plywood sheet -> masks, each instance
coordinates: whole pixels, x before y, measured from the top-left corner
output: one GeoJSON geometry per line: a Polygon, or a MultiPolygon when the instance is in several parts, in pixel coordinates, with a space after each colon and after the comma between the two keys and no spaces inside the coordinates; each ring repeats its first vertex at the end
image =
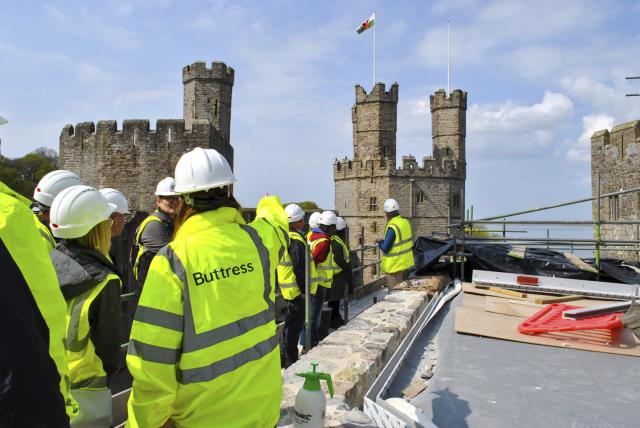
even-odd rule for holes
{"type": "Polygon", "coordinates": [[[541,335],[528,335],[520,334],[517,330],[517,325],[526,318],[487,312],[481,307],[462,305],[456,308],[455,321],[455,329],[458,333],[462,333],[533,344],[584,350],[640,357],[640,342],[628,329],[619,329],[612,332],[605,330],[552,333],[541,335]]]}
{"type": "Polygon", "coordinates": [[[485,296],[485,300],[484,311],[489,312],[520,317],[526,319],[545,306],[543,305],[539,305],[531,302],[500,298],[488,296],[485,296]]]}

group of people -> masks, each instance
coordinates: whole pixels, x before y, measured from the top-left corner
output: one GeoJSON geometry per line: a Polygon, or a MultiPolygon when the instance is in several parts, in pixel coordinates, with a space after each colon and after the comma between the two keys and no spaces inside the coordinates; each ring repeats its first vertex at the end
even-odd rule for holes
{"type": "MultiPolygon", "coordinates": [[[[133,382],[128,404],[128,427],[200,426],[245,427],[277,425],[282,385],[281,368],[298,360],[298,343],[303,344],[305,299],[311,299],[312,345],[317,344],[319,319],[325,300],[329,301],[334,329],[343,324],[338,303],[351,281],[349,250],[345,242],[345,221],[330,211],[313,214],[305,231],[304,211],[293,203],[284,208],[278,197],[265,195],[258,203],[255,220],[246,224],[232,190],[235,177],[226,159],[215,150],[196,148],[180,157],[173,176],[160,181],[156,189],[156,209],[136,230],[133,269],[137,282],[143,285],[131,330],[126,360],[133,382]],[[275,323],[275,297],[276,283],[287,305],[281,357],[275,323]],[[309,294],[305,293],[308,272],[309,294]]],[[[110,383],[117,369],[120,346],[121,275],[109,255],[111,239],[122,232],[129,204],[123,194],[115,189],[93,189],[70,171],[58,170],[45,175],[36,188],[31,202],[0,182],[0,302],[7,340],[0,368],[0,426],[52,426],[107,427],[112,424],[110,383]]],[[[413,264],[410,222],[398,215],[398,203],[390,199],[388,227],[380,247],[383,252],[382,270],[398,277],[413,264]]]]}

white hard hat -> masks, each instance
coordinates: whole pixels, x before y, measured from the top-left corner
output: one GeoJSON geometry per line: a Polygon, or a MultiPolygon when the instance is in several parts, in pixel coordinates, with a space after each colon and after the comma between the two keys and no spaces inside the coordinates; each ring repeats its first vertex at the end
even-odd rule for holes
{"type": "Polygon", "coordinates": [[[94,188],[83,185],[70,187],[65,189],[58,194],[54,200],[50,212],[50,227],[53,235],[58,238],[78,238],[84,236],[94,227],[103,221],[107,220],[115,209],[116,205],[108,202],[102,194],[94,188]]]}
{"type": "Polygon", "coordinates": [[[236,181],[230,166],[227,160],[220,153],[213,149],[205,149],[198,147],[182,155],[177,164],[175,170],[175,192],[180,194],[191,193],[222,187],[232,184],[236,181]]]}
{"type": "Polygon", "coordinates": [[[126,198],[123,193],[115,189],[111,188],[104,188],[99,191],[105,198],[108,202],[116,205],[116,209],[113,211],[122,214],[128,214],[129,212],[128,202],[126,198]]]}
{"type": "Polygon", "coordinates": [[[335,213],[331,211],[324,211],[320,216],[318,222],[319,224],[328,226],[332,225],[336,225],[337,219],[337,217],[335,213]]]}
{"type": "Polygon", "coordinates": [[[398,202],[394,199],[387,199],[384,203],[384,211],[388,213],[395,211],[399,211],[400,208],[398,202]]]}
{"type": "Polygon", "coordinates": [[[65,170],[55,170],[44,175],[37,185],[34,191],[33,198],[36,201],[48,207],[51,207],[54,199],[58,193],[67,188],[72,186],[81,185],[82,183],[78,175],[72,172],[65,170]]]}
{"type": "Polygon", "coordinates": [[[337,217],[336,228],[339,232],[340,231],[346,228],[346,224],[345,220],[341,217],[337,217]]]}
{"type": "Polygon", "coordinates": [[[300,206],[296,204],[290,204],[285,207],[285,211],[288,216],[289,222],[290,223],[298,222],[304,218],[304,212],[300,206]]]}
{"type": "Polygon", "coordinates": [[[158,182],[155,193],[156,196],[177,196],[176,192],[174,191],[175,183],[174,179],[171,177],[167,177],[158,182]]]}
{"type": "Polygon", "coordinates": [[[318,227],[318,223],[321,213],[317,212],[313,212],[310,216],[309,221],[309,226],[312,228],[316,228],[318,227]]]}

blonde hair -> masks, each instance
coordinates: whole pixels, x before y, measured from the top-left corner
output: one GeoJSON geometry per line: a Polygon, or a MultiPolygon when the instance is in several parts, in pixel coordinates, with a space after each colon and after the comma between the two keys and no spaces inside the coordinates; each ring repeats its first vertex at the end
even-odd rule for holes
{"type": "Polygon", "coordinates": [[[84,247],[96,250],[108,258],[111,242],[111,220],[105,220],[92,228],[87,234],[82,237],[70,240],[73,242],[84,247]]]}

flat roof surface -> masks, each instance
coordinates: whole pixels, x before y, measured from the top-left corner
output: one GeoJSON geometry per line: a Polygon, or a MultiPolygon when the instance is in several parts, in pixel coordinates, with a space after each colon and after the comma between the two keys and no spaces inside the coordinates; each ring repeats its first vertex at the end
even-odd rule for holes
{"type": "MultiPolygon", "coordinates": [[[[462,303],[462,292],[433,319],[429,326],[418,338],[414,349],[422,351],[430,339],[434,339],[438,349],[438,360],[427,388],[411,402],[419,408],[439,427],[625,427],[640,426],[640,358],[522,343],[456,333],[454,329],[454,308],[462,303]]],[[[415,351],[413,361],[407,361],[407,370],[416,369],[424,356],[415,351]]],[[[406,380],[409,373],[404,373],[400,378],[406,380]]]]}

